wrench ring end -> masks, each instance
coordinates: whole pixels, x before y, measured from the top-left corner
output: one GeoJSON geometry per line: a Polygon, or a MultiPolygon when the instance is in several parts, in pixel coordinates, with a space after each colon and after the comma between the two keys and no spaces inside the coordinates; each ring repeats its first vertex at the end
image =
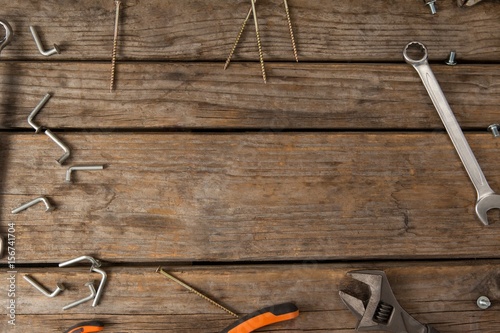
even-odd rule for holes
{"type": "Polygon", "coordinates": [[[423,63],[427,61],[428,57],[428,53],[427,49],[424,44],[421,43],[416,41],[411,41],[413,42],[408,43],[404,49],[403,54],[405,60],[408,64],[415,65],[423,63]],[[423,56],[419,59],[415,59],[409,56],[408,53],[408,49],[414,46],[418,46],[416,47],[420,48],[423,53],[423,56]]]}

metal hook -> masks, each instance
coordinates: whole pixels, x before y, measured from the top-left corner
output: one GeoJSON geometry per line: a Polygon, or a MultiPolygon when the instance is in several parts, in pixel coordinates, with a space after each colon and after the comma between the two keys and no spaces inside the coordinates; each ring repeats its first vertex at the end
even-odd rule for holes
{"type": "Polygon", "coordinates": [[[0,19],[0,25],[2,25],[5,31],[5,37],[1,40],[0,45],[0,52],[9,44],[12,39],[13,34],[12,29],[12,28],[8,22],[2,19],[0,19]]]}
{"type": "Polygon", "coordinates": [[[48,297],[52,298],[56,296],[65,289],[64,285],[61,283],[57,283],[56,289],[51,293],[50,293],[43,287],[34,280],[28,275],[24,275],[23,278],[34,287],[43,294],[48,297]]]}
{"type": "Polygon", "coordinates": [[[97,267],[97,268],[101,266],[101,262],[100,261],[93,258],[94,257],[86,256],[82,256],[75,258],[59,264],[59,267],[65,267],[82,261],[86,260],[91,262],[92,266],[93,267],[97,267]]]}
{"type": "Polygon", "coordinates": [[[94,272],[101,274],[102,278],[100,283],[96,294],[93,302],[92,307],[96,307],[98,304],[103,292],[105,284],[107,280],[107,276],[106,272],[98,268],[94,267],[93,267],[90,269],[94,272]]]}
{"type": "Polygon", "coordinates": [[[61,165],[63,164],[65,160],[69,157],[71,152],[70,151],[68,147],[49,129],[46,129],[45,132],[46,135],[55,142],[58,146],[64,150],[64,154],[57,160],[55,161],[61,165]]]}
{"type": "Polygon", "coordinates": [[[33,110],[28,117],[27,120],[30,126],[31,126],[35,129],[35,133],[39,133],[42,127],[34,123],[33,119],[48,101],[51,97],[51,96],[48,92],[44,97],[33,110]]]}
{"type": "Polygon", "coordinates": [[[42,202],[45,204],[46,208],[46,212],[54,211],[55,207],[51,205],[47,198],[43,197],[39,197],[28,202],[15,209],[10,213],[15,214],[16,214],[40,202],[42,202]]]}
{"type": "Polygon", "coordinates": [[[71,183],[71,175],[73,171],[89,171],[102,170],[104,169],[104,165],[95,165],[89,166],[91,165],[87,166],[75,166],[69,167],[67,171],[66,170],[66,175],[65,182],[70,183],[71,183]]]}
{"type": "Polygon", "coordinates": [[[45,56],[50,56],[57,53],[58,55],[60,52],[58,45],[54,44],[52,45],[54,45],[53,49],[45,51],[43,46],[37,33],[34,27],[32,26],[30,26],[30,30],[33,37],[40,53],[45,56]]]}
{"type": "Polygon", "coordinates": [[[4,238],[1,234],[0,236],[0,259],[2,259],[4,254],[4,238]]]}
{"type": "Polygon", "coordinates": [[[88,296],[84,298],[69,304],[63,307],[63,310],[67,310],[78,305],[86,302],[92,299],[96,296],[96,291],[93,284],[93,281],[85,283],[85,286],[88,286],[90,290],[91,294],[88,296]]]}

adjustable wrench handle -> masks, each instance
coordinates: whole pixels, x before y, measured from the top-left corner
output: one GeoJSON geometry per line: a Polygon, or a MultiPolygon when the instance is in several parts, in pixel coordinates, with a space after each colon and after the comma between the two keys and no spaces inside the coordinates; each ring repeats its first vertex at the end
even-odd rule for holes
{"type": "Polygon", "coordinates": [[[404,55],[407,62],[413,66],[419,75],[438,113],[461,160],[476,190],[479,199],[489,194],[494,193],[488,184],[479,164],[472,151],[448,103],[444,94],[427,61],[427,51],[423,45],[418,43],[424,49],[425,55],[421,59],[415,60],[409,57],[406,53],[406,48],[404,55]]]}

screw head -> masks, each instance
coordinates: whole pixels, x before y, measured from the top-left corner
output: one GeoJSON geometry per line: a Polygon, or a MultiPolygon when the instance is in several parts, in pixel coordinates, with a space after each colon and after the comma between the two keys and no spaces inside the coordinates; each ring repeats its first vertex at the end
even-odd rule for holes
{"type": "Polygon", "coordinates": [[[480,309],[487,309],[491,306],[491,302],[488,297],[484,296],[480,296],[477,300],[477,304],[480,309]]]}
{"type": "Polygon", "coordinates": [[[429,6],[431,10],[431,14],[433,15],[437,13],[437,10],[435,4],[436,0],[424,0],[426,4],[427,5],[429,6]]]}
{"type": "Polygon", "coordinates": [[[500,137],[500,134],[499,129],[500,125],[498,124],[493,124],[488,127],[488,131],[492,132],[493,136],[496,137],[500,137]]]}
{"type": "Polygon", "coordinates": [[[450,66],[455,66],[457,63],[455,59],[456,57],[456,53],[455,51],[451,51],[449,56],[446,62],[444,63],[450,66]]]}

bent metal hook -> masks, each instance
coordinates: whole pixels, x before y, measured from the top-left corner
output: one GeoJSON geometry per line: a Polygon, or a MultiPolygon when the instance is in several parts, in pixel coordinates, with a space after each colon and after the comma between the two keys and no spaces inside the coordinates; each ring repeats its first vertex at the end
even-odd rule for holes
{"type": "MultiPolygon", "coordinates": [[[[10,25],[6,20],[0,19],[0,25],[4,28],[5,32],[5,36],[4,37],[0,42],[0,52],[9,44],[12,39],[13,34],[12,29],[10,25]]],[[[3,236],[0,235],[0,259],[3,258],[4,252],[4,241],[3,236]]]]}

